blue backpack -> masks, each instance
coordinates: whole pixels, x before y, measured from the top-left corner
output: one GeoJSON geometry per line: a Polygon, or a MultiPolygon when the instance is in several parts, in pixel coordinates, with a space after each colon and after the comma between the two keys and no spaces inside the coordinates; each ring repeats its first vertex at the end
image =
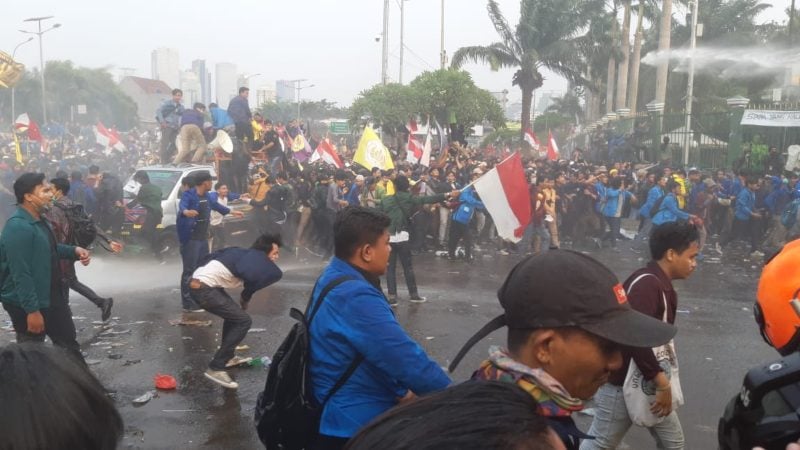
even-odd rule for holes
{"type": "Polygon", "coordinates": [[[788,203],[781,215],[781,223],[784,227],[788,229],[792,228],[795,224],[797,220],[798,209],[800,209],[800,199],[796,199],[788,203]]]}

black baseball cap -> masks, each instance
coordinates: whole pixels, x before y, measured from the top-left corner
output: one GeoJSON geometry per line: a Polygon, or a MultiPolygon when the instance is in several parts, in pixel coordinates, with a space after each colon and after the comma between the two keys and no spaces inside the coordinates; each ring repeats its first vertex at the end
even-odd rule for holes
{"type": "Polygon", "coordinates": [[[584,254],[567,250],[552,250],[543,254],[526,258],[514,267],[498,292],[498,299],[505,312],[485,326],[468,341],[450,365],[451,372],[474,344],[492,332],[504,326],[514,329],[523,329],[575,327],[623,346],[648,348],[665,344],[675,336],[677,330],[674,326],[636,311],[629,305],[625,291],[613,272],[596,260],[584,254]]]}

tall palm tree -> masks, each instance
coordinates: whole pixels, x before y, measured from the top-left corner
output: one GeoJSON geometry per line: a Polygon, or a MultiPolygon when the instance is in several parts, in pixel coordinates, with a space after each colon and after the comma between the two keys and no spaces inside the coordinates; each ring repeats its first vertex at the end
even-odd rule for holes
{"type": "MultiPolygon", "coordinates": [[[[671,40],[672,12],[672,0],[662,0],[662,4],[661,19],[659,33],[659,43],[658,48],[659,52],[664,52],[670,50],[671,40]]],[[[658,65],[657,73],[655,101],[661,103],[665,103],[668,78],[669,62],[669,58],[663,58],[663,61],[658,65]]]]}
{"type": "Polygon", "coordinates": [[[453,56],[451,67],[459,68],[468,61],[488,63],[493,71],[502,68],[516,69],[511,82],[522,90],[522,134],[530,125],[530,120],[533,92],[543,85],[544,79],[541,70],[545,68],[578,85],[588,84],[584,76],[586,63],[581,50],[590,44],[586,38],[586,30],[593,17],[603,10],[603,0],[521,0],[520,19],[515,29],[511,28],[495,0],[489,0],[487,7],[489,16],[501,40],[486,46],[461,47],[453,56]]]}
{"type": "Polygon", "coordinates": [[[639,76],[643,38],[644,0],[639,0],[637,16],[637,23],[634,41],[634,46],[632,59],[630,68],[630,72],[628,94],[628,107],[632,112],[636,112],[637,108],[638,96],[639,76]]]}
{"type": "Polygon", "coordinates": [[[631,0],[623,0],[623,6],[624,10],[621,40],[621,48],[622,58],[619,64],[618,71],[617,89],[616,96],[616,107],[618,110],[626,107],[627,103],[627,98],[628,78],[630,58],[630,33],[631,11],[631,0]]]}

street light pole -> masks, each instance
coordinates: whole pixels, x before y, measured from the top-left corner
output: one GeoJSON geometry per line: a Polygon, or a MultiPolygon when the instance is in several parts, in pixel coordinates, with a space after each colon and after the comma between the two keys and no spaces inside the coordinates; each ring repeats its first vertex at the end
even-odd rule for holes
{"type": "Polygon", "coordinates": [[[382,35],[382,64],[381,81],[384,86],[388,83],[388,54],[389,50],[388,45],[389,12],[390,0],[384,0],[383,28],[382,35]]]}
{"type": "MultiPolygon", "coordinates": [[[[15,111],[15,87],[13,84],[11,87],[11,123],[13,124],[16,118],[15,111]]],[[[13,49],[11,58],[13,61],[17,50],[23,45],[35,39],[31,36],[26,40],[20,43],[13,49]]]]}
{"type": "Polygon", "coordinates": [[[698,6],[699,0],[692,0],[692,20],[690,34],[690,49],[687,87],[685,131],[687,137],[684,141],[684,150],[683,161],[684,165],[689,165],[689,154],[690,144],[694,138],[691,132],[691,124],[693,100],[694,68],[694,55],[696,46],[698,22],[698,6]]]}
{"type": "Polygon", "coordinates": [[[445,0],[441,0],[441,20],[440,43],[440,57],[441,69],[444,70],[446,65],[445,40],[444,36],[445,16],[445,0]]]}
{"type": "Polygon", "coordinates": [[[400,0],[400,44],[399,67],[399,74],[398,81],[401,85],[403,82],[403,73],[404,51],[404,7],[406,0],[400,0]]]}
{"type": "Polygon", "coordinates": [[[310,88],[316,86],[313,84],[309,85],[300,87],[300,82],[305,81],[307,80],[298,80],[296,85],[297,107],[297,119],[299,122],[300,118],[300,90],[310,88]]]}
{"type": "Polygon", "coordinates": [[[38,26],[38,32],[19,30],[20,31],[27,34],[33,34],[38,35],[39,39],[40,55],[40,75],[42,90],[42,103],[43,125],[47,125],[46,96],[46,91],[44,69],[43,48],[42,35],[47,32],[60,27],[62,25],[58,23],[43,31],[42,28],[42,21],[49,20],[55,16],[44,16],[42,17],[37,17],[26,19],[23,22],[37,22],[38,26]]]}

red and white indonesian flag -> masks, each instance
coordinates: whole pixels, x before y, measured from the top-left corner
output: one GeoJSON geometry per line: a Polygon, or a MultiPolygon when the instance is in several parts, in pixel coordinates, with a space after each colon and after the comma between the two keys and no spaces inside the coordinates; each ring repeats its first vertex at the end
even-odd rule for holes
{"type": "Polygon", "coordinates": [[[107,152],[111,149],[116,149],[120,151],[126,150],[121,141],[118,132],[112,129],[110,130],[105,127],[99,120],[94,128],[95,135],[97,144],[103,146],[107,152]]]}
{"type": "Polygon", "coordinates": [[[417,164],[423,156],[423,146],[418,140],[413,137],[413,134],[409,134],[407,146],[407,151],[406,160],[413,164],[417,164]]]}
{"type": "Polygon", "coordinates": [[[535,134],[530,127],[524,131],[524,140],[534,149],[532,150],[538,151],[540,147],[540,144],[535,134]]]}
{"type": "Polygon", "coordinates": [[[526,180],[521,158],[519,153],[515,153],[489,171],[474,183],[474,187],[494,221],[499,236],[506,240],[517,243],[521,238],[531,219],[531,206],[529,188],[526,180]]]}
{"type": "Polygon", "coordinates": [[[411,117],[406,125],[406,127],[410,134],[416,133],[418,130],[418,126],[416,120],[412,117],[411,117]]]}
{"type": "Polygon", "coordinates": [[[548,137],[547,156],[548,160],[554,161],[558,159],[559,149],[556,142],[552,132],[548,132],[548,137]]]}
{"type": "Polygon", "coordinates": [[[334,146],[330,143],[329,139],[323,139],[319,144],[317,148],[313,153],[310,159],[311,164],[320,159],[324,162],[337,168],[342,168],[343,164],[334,146]]]}
{"type": "Polygon", "coordinates": [[[426,139],[422,150],[422,154],[420,159],[419,164],[426,167],[430,167],[430,163],[432,150],[432,134],[431,130],[430,121],[428,122],[426,139]]]}
{"type": "Polygon", "coordinates": [[[17,133],[22,134],[27,132],[27,136],[29,140],[38,142],[40,144],[42,152],[47,152],[47,143],[43,136],[37,123],[33,119],[32,120],[26,112],[17,117],[14,124],[14,128],[17,133]]]}

